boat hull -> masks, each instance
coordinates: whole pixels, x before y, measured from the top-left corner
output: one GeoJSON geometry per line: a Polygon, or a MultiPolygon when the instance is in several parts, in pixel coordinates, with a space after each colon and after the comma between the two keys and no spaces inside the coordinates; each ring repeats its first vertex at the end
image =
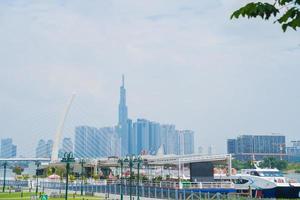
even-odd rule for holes
{"type": "Polygon", "coordinates": [[[267,189],[259,190],[254,191],[254,196],[258,197],[267,198],[290,198],[288,199],[300,198],[300,187],[295,187],[291,186],[289,187],[279,186],[271,189],[267,189]]]}

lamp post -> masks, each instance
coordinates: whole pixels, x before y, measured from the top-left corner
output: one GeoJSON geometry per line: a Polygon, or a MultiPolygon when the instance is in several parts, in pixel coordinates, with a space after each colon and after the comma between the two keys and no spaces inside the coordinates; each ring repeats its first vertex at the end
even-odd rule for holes
{"type": "Polygon", "coordinates": [[[68,198],[68,179],[70,167],[70,164],[75,162],[75,160],[73,156],[73,153],[71,152],[67,153],[67,151],[64,155],[64,156],[61,161],[61,162],[66,163],[66,180],[65,195],[65,200],[69,199],[68,198]]]}
{"type": "Polygon", "coordinates": [[[119,158],[118,162],[120,165],[121,170],[121,174],[120,178],[121,180],[120,195],[120,199],[123,200],[123,170],[124,160],[120,159],[119,158]]]}
{"type": "Polygon", "coordinates": [[[139,171],[142,163],[143,163],[143,161],[141,157],[137,157],[129,156],[124,159],[125,164],[126,163],[128,163],[130,171],[130,177],[129,182],[130,192],[129,190],[130,196],[130,200],[132,199],[132,175],[133,171],[132,170],[134,166],[135,163],[137,163],[138,172],[137,177],[138,175],[137,179],[138,179],[137,181],[138,185],[137,184],[138,189],[137,194],[137,200],[141,199],[140,198],[139,195],[140,197],[139,189],[139,171]]]}
{"type": "Polygon", "coordinates": [[[36,161],[35,163],[36,167],[36,197],[38,193],[38,183],[39,185],[38,180],[38,176],[39,174],[38,173],[39,167],[41,163],[40,161],[36,161]]]}
{"type": "Polygon", "coordinates": [[[143,161],[141,157],[139,157],[141,156],[137,157],[132,161],[135,163],[137,163],[137,171],[138,169],[137,174],[137,183],[138,191],[137,189],[138,194],[136,195],[138,195],[137,200],[141,199],[140,198],[140,192],[139,188],[140,182],[140,168],[143,161]]]}
{"type": "Polygon", "coordinates": [[[132,156],[127,156],[123,161],[123,162],[128,164],[129,166],[129,174],[130,172],[129,181],[129,190],[130,200],[132,200],[132,173],[133,161],[132,156]]]}
{"type": "Polygon", "coordinates": [[[84,168],[85,160],[83,159],[80,160],[81,168],[81,196],[83,196],[83,180],[84,182],[83,178],[84,180],[83,172],[84,174],[84,168]]]}
{"type": "Polygon", "coordinates": [[[133,165],[133,161],[132,157],[129,157],[128,161],[129,161],[130,175],[130,179],[129,183],[130,187],[130,200],[132,200],[132,179],[133,171],[132,173],[133,165]]]}
{"type": "Polygon", "coordinates": [[[3,166],[4,168],[4,172],[3,179],[4,177],[3,182],[3,187],[2,192],[4,193],[5,192],[6,180],[6,174],[7,162],[4,162],[3,166]]]}

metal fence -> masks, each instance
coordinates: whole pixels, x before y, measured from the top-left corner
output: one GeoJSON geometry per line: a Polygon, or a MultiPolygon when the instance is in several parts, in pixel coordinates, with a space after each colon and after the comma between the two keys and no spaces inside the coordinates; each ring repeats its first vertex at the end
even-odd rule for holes
{"type": "MultiPolygon", "coordinates": [[[[122,184],[111,183],[104,185],[91,184],[87,184],[81,185],[81,183],[69,183],[69,191],[72,191],[76,193],[80,193],[82,187],[84,193],[92,194],[97,193],[107,194],[114,195],[119,195],[122,193],[127,196],[137,196],[149,198],[162,199],[191,199],[208,198],[220,196],[226,197],[232,193],[237,192],[232,188],[221,188],[222,185],[214,185],[217,187],[212,187],[212,185],[208,183],[204,184],[202,188],[196,188],[194,184],[191,184],[190,187],[186,186],[180,190],[176,185],[172,185],[175,187],[166,187],[169,186],[166,182],[156,183],[157,184],[144,183],[139,185],[137,184],[122,184]]],[[[61,182],[41,182],[41,187],[49,189],[53,189],[57,191],[63,191],[65,188],[65,183],[61,182]]]]}

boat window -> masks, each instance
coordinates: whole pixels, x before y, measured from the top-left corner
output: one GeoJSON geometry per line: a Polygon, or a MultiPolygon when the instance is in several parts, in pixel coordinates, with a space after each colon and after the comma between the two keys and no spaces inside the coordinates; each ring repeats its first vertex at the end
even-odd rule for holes
{"type": "Polygon", "coordinates": [[[244,184],[248,182],[248,180],[242,179],[235,179],[232,181],[236,184],[244,184]]]}
{"type": "Polygon", "coordinates": [[[259,176],[266,177],[283,177],[283,174],[282,173],[278,171],[279,172],[275,172],[271,171],[273,172],[267,171],[263,171],[265,172],[259,172],[259,176]]]}
{"type": "Polygon", "coordinates": [[[258,172],[256,171],[251,171],[251,173],[250,174],[254,176],[260,176],[258,172]]]}

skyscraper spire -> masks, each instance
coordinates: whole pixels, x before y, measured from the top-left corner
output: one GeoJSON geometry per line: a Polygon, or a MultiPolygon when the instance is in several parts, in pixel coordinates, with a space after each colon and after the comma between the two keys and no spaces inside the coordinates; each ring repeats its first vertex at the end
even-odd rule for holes
{"type": "Polygon", "coordinates": [[[125,84],[124,75],[122,75],[122,84],[120,88],[120,92],[119,111],[119,119],[118,124],[119,130],[119,134],[121,138],[121,152],[122,156],[124,156],[128,154],[128,128],[127,124],[128,118],[128,112],[126,102],[126,93],[125,84]]]}

